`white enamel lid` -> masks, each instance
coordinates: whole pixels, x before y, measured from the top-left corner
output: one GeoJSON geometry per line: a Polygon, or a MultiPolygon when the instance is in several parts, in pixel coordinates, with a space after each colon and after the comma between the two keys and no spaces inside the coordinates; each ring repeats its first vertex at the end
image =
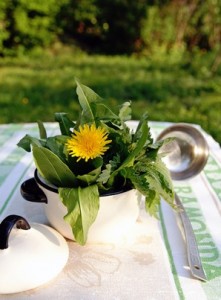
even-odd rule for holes
{"type": "Polygon", "coordinates": [[[68,246],[64,238],[55,230],[45,225],[34,223],[29,223],[22,217],[14,215],[10,215],[2,221],[0,225],[0,263],[1,269],[0,294],[7,294],[21,292],[38,287],[50,281],[58,275],[67,263],[69,252],[68,246]],[[9,224],[11,219],[14,224],[9,224]],[[17,224],[17,228],[13,225],[17,224]],[[5,246],[9,246],[6,249],[5,246]]]}

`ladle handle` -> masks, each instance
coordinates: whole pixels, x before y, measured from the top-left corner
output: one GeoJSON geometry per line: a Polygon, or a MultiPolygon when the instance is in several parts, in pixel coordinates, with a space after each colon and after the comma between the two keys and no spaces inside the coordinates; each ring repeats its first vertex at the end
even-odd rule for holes
{"type": "Polygon", "coordinates": [[[184,230],[187,248],[187,253],[189,265],[192,275],[197,278],[201,280],[206,281],[207,280],[203,269],[199,253],[197,244],[192,226],[184,207],[180,199],[176,193],[175,196],[175,200],[177,205],[180,209],[180,211],[179,211],[182,223],[184,230]]]}
{"type": "Polygon", "coordinates": [[[31,228],[29,224],[26,219],[20,216],[16,215],[8,215],[0,224],[0,248],[1,250],[9,248],[8,247],[8,242],[10,233],[15,224],[18,229],[20,229],[27,230],[31,228]]]}

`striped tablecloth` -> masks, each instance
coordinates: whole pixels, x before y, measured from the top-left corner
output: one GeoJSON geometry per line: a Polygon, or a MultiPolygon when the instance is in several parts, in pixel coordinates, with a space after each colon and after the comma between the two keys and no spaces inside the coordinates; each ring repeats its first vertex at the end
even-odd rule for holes
{"type": "MultiPolygon", "coordinates": [[[[189,271],[185,247],[185,241],[180,223],[179,217],[163,200],[160,210],[160,219],[157,220],[148,216],[142,207],[140,216],[130,235],[126,236],[117,244],[97,244],[81,246],[73,242],[68,242],[70,250],[70,255],[68,263],[58,277],[51,282],[39,288],[18,294],[0,295],[0,299],[91,299],[157,299],[161,300],[184,299],[212,299],[210,300],[221,299],[221,150],[219,146],[209,135],[202,131],[208,142],[210,149],[210,154],[208,162],[201,174],[192,179],[174,183],[175,189],[182,200],[194,229],[204,270],[208,279],[207,283],[193,279],[189,271]]],[[[0,221],[9,214],[19,214],[26,217],[28,221],[46,223],[43,207],[39,204],[30,203],[23,200],[20,194],[20,186],[23,181],[33,176],[34,167],[31,154],[24,151],[16,146],[19,139],[27,133],[38,136],[38,130],[36,124],[9,124],[0,126],[0,221]]],[[[169,123],[150,122],[153,136],[157,136],[169,123]]],[[[54,134],[58,128],[55,123],[45,124],[49,133],[54,134]]],[[[131,127],[136,126],[136,122],[131,122],[131,127]]],[[[3,275],[0,265],[1,279],[3,275]]]]}

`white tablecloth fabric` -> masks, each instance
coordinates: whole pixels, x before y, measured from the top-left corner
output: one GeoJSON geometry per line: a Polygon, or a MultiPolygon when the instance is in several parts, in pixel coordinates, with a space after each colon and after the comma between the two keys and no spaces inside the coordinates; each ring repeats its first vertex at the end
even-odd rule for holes
{"type": "MultiPolygon", "coordinates": [[[[41,300],[54,299],[65,299],[128,300],[147,299],[152,300],[195,299],[221,299],[221,165],[221,151],[219,145],[207,134],[202,130],[208,142],[210,149],[210,156],[204,171],[199,175],[192,179],[174,183],[175,188],[181,199],[189,215],[198,242],[199,250],[203,265],[208,281],[204,282],[192,278],[189,270],[185,247],[185,241],[180,223],[179,216],[162,200],[159,221],[147,215],[142,206],[139,218],[129,234],[123,237],[121,241],[115,244],[90,244],[82,247],[74,242],[68,241],[70,255],[68,263],[61,273],[51,282],[36,289],[17,294],[5,295],[0,295],[0,299],[36,299],[41,300]]],[[[20,186],[23,181],[33,176],[34,167],[31,154],[24,151],[15,145],[26,133],[38,134],[36,124],[9,124],[0,126],[0,221],[10,214],[18,214],[24,216],[29,222],[47,223],[42,205],[28,202],[23,199],[20,194],[20,186]]],[[[169,123],[150,122],[153,136],[157,136],[169,123]]],[[[53,123],[46,124],[48,130],[52,135],[57,129],[57,125],[53,123]]],[[[132,128],[136,127],[137,122],[129,122],[132,128]]],[[[0,266],[1,273],[0,280],[4,273],[0,266]]]]}

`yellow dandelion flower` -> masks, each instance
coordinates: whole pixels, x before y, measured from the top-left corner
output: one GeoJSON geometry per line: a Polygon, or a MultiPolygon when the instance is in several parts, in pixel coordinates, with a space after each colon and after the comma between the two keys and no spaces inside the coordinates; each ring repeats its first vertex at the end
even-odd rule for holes
{"type": "Polygon", "coordinates": [[[105,128],[101,128],[101,127],[96,128],[95,123],[90,126],[87,124],[84,125],[79,127],[79,131],[74,130],[74,133],[70,139],[66,142],[67,149],[70,155],[74,157],[78,157],[77,161],[78,161],[83,158],[86,162],[90,159],[93,159],[104,154],[106,152],[108,148],[107,144],[111,143],[111,140],[108,140],[108,134],[105,128]]]}

